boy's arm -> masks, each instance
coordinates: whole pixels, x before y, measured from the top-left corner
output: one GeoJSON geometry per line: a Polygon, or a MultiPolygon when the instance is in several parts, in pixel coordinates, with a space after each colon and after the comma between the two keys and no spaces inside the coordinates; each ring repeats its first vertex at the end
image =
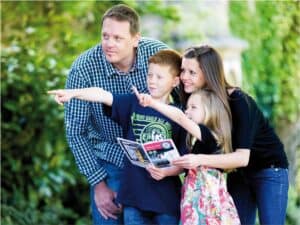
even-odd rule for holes
{"type": "Polygon", "coordinates": [[[133,88],[133,90],[138,99],[140,104],[145,107],[148,106],[158,111],[177,123],[185,129],[185,130],[198,139],[201,140],[201,131],[199,128],[198,124],[197,124],[186,116],[180,109],[174,106],[168,105],[164,103],[158,101],[152,98],[150,95],[146,94],[139,94],[137,90],[133,88]]]}
{"type": "Polygon", "coordinates": [[[104,89],[96,87],[90,87],[92,88],[72,89],[58,90],[54,90],[48,91],[48,95],[49,94],[55,95],[55,101],[59,104],[70,101],[73,98],[75,98],[87,101],[96,102],[100,102],[106,105],[111,106],[113,101],[113,97],[111,93],[112,92],[105,91],[104,89]]]}

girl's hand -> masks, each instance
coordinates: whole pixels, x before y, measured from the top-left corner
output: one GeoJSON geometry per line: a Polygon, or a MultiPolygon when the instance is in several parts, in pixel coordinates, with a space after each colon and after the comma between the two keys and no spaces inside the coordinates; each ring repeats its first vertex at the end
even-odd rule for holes
{"type": "Polygon", "coordinates": [[[53,95],[55,100],[59,105],[63,105],[64,102],[68,102],[69,101],[74,97],[73,92],[72,90],[65,90],[61,89],[59,90],[52,90],[47,92],[48,94],[53,95]]]}
{"type": "Polygon", "coordinates": [[[199,160],[199,155],[191,154],[187,154],[185,155],[180,157],[176,159],[172,160],[172,165],[187,169],[192,169],[197,167],[201,165],[200,158],[199,160]]]}
{"type": "Polygon", "coordinates": [[[158,181],[161,180],[167,176],[167,168],[164,169],[155,167],[151,165],[146,168],[146,169],[150,174],[152,178],[158,181]]]}
{"type": "Polygon", "coordinates": [[[143,94],[138,92],[137,88],[134,86],[133,85],[132,89],[134,92],[139,101],[140,105],[142,105],[144,107],[151,106],[151,105],[153,101],[152,97],[148,94],[143,94]]]}

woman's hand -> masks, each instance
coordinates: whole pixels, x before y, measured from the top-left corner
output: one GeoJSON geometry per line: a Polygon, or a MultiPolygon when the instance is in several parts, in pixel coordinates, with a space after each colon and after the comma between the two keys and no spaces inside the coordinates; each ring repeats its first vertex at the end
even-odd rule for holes
{"type": "Polygon", "coordinates": [[[186,154],[176,159],[172,160],[172,165],[187,169],[192,169],[197,167],[201,165],[200,156],[201,155],[190,154],[186,154]]]}

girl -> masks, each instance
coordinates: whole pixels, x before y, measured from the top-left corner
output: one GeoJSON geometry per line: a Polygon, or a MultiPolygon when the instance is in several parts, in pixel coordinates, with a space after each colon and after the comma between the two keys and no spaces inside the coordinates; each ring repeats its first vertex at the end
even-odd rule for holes
{"type": "Polygon", "coordinates": [[[180,77],[185,94],[188,95],[199,89],[208,89],[213,91],[221,100],[228,113],[231,113],[232,119],[232,144],[234,152],[228,154],[212,155],[199,154],[197,161],[190,154],[179,158],[172,163],[185,167],[203,165],[225,169],[238,168],[235,172],[228,174],[228,190],[233,198],[242,224],[251,225],[255,225],[256,210],[258,209],[260,224],[271,225],[277,224],[284,225],[285,223],[289,184],[288,179],[288,163],[283,145],[271,126],[253,99],[239,88],[232,88],[227,82],[225,78],[221,57],[216,50],[209,46],[201,46],[188,48],[184,53],[181,67],[182,71],[180,77]]]}
{"type": "MultiPolygon", "coordinates": [[[[153,99],[149,95],[136,93],[141,105],[146,106],[150,106],[168,117],[179,124],[189,132],[187,143],[190,150],[190,157],[194,162],[198,162],[198,154],[213,154],[215,155],[232,152],[231,141],[231,127],[229,115],[222,102],[212,91],[206,90],[198,90],[189,97],[185,114],[178,108],[164,104],[153,99]]],[[[227,191],[225,174],[222,170],[207,166],[196,166],[192,165],[185,165],[184,168],[189,169],[183,184],[181,204],[181,223],[186,225],[209,224],[228,224],[236,225],[240,223],[235,206],[231,197],[227,191]]],[[[153,167],[148,169],[153,178],[160,179],[160,171],[153,167]]]]}

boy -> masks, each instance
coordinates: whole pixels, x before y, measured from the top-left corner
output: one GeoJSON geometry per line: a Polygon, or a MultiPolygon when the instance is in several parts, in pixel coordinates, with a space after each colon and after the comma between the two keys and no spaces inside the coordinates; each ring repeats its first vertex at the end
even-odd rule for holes
{"type": "MultiPolygon", "coordinates": [[[[160,170],[160,174],[164,174],[156,180],[151,178],[148,172],[143,168],[132,165],[126,157],[125,162],[124,174],[120,189],[116,200],[124,206],[124,224],[178,224],[180,212],[180,193],[181,183],[177,175],[181,170],[176,167],[161,169],[155,168],[155,170],[160,170]]],[[[57,102],[61,104],[68,101],[73,98],[89,101],[105,103],[105,111],[111,118],[122,126],[125,138],[143,143],[160,139],[172,138],[181,154],[186,153],[185,144],[185,133],[184,129],[158,112],[148,107],[141,106],[137,98],[134,94],[122,94],[124,95],[113,94],[100,88],[93,87],[91,88],[66,90],[59,90],[49,91],[50,94],[54,94],[57,102]]],[[[147,78],[147,85],[150,95],[155,99],[164,103],[171,104],[170,93],[179,83],[179,77],[181,69],[181,58],[179,54],[172,50],[161,50],[149,58],[149,68],[147,78]]],[[[151,174],[154,178],[156,174],[151,174]]]]}

